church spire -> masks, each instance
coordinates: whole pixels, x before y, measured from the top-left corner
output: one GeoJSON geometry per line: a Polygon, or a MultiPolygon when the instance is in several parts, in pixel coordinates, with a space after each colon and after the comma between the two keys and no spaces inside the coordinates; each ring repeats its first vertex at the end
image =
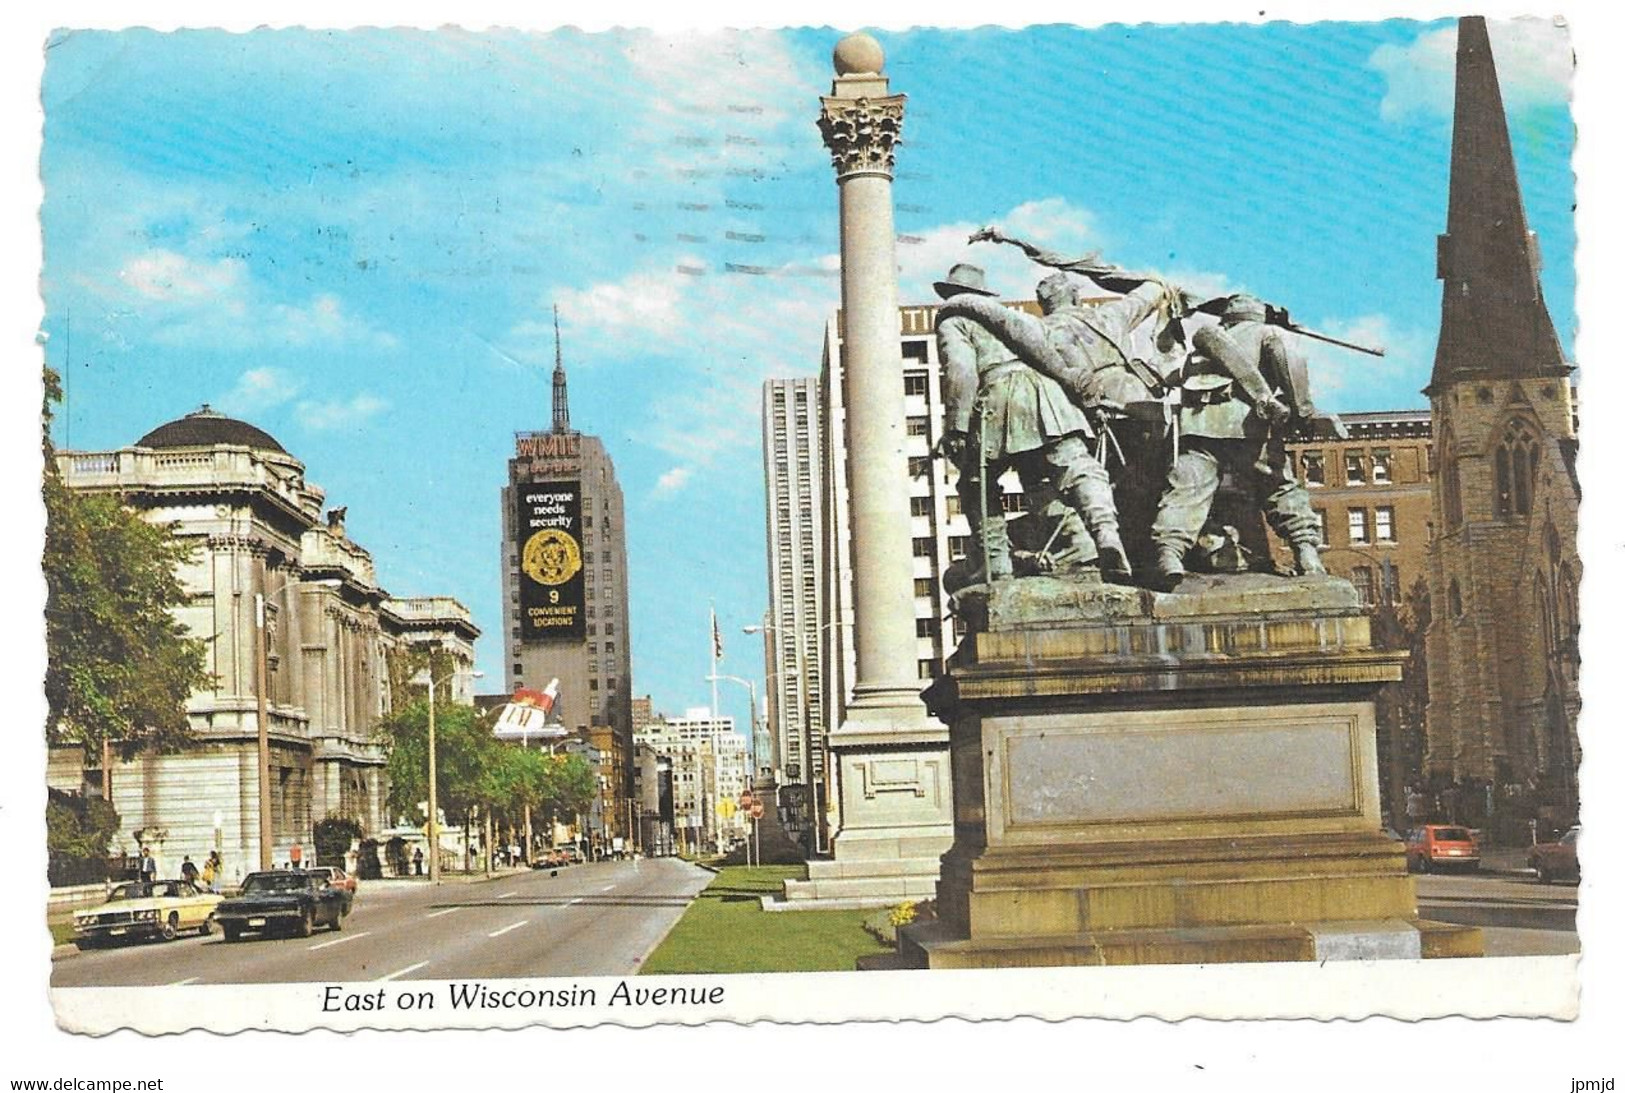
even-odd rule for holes
{"type": "Polygon", "coordinates": [[[1538,246],[1525,218],[1499,84],[1484,17],[1463,17],[1458,24],[1457,69],[1447,231],[1438,238],[1438,276],[1444,283],[1440,336],[1428,394],[1445,383],[1477,379],[1500,379],[1567,374],[1568,369],[1540,289],[1538,246]]]}
{"type": "Polygon", "coordinates": [[[555,366],[552,385],[552,432],[557,434],[570,432],[567,384],[562,357],[562,350],[559,329],[557,304],[552,307],[555,331],[555,366]]]}

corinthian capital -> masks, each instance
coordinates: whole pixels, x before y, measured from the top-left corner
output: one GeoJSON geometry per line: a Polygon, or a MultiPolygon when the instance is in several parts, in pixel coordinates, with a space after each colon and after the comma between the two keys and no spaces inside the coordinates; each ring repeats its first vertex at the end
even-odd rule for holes
{"type": "Polygon", "coordinates": [[[822,137],[831,154],[838,178],[857,173],[880,173],[889,177],[894,166],[896,145],[900,142],[905,96],[897,95],[878,99],[826,97],[821,98],[823,107],[818,123],[822,137]]]}

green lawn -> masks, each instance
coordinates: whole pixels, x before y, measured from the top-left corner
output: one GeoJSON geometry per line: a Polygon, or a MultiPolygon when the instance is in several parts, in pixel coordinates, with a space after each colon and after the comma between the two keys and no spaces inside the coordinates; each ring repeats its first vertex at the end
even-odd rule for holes
{"type": "Polygon", "coordinates": [[[806,876],[803,866],[766,866],[753,868],[725,866],[641,968],[643,974],[793,972],[835,970],[852,971],[859,956],[889,951],[861,927],[867,911],[830,911],[763,912],[757,897],[781,891],[782,880],[806,876]]]}

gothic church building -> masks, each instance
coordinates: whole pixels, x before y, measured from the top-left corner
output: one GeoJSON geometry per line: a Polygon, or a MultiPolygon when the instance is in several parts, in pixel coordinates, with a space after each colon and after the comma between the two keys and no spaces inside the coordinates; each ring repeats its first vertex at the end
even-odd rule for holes
{"type": "Polygon", "coordinates": [[[1434,526],[1429,559],[1432,617],[1427,637],[1428,709],[1426,766],[1447,818],[1485,827],[1503,840],[1526,834],[1530,818],[1556,828],[1577,817],[1578,595],[1576,436],[1570,370],[1541,293],[1538,246],[1526,223],[1496,71],[1483,18],[1464,18],[1459,25],[1456,95],[1447,230],[1438,240],[1438,274],[1444,285],[1440,335],[1429,387],[1438,471],[1433,477],[1434,526]]]}

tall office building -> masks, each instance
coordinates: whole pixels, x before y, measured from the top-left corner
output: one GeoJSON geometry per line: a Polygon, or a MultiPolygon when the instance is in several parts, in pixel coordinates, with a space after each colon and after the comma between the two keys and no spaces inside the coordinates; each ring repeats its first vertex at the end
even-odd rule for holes
{"type": "Polygon", "coordinates": [[[821,557],[823,488],[819,441],[821,414],[818,380],[812,378],[768,380],[763,387],[763,447],[767,496],[767,525],[769,596],[766,624],[766,710],[771,756],[756,756],[759,766],[765,757],[779,785],[803,785],[823,768],[824,705],[820,634],[822,602],[819,566],[821,557]]]}
{"type": "MultiPolygon", "coordinates": [[[[554,712],[567,729],[609,728],[616,746],[603,754],[626,757],[604,773],[610,780],[611,796],[619,801],[631,798],[632,712],[627,560],[623,497],[612,461],[601,440],[571,427],[566,381],[555,316],[556,362],[553,375],[551,429],[516,433],[514,456],[508,461],[508,483],[501,492],[505,671],[507,690],[543,688],[555,677],[561,684],[554,712]]],[[[623,805],[613,810],[614,816],[625,816],[623,805]]]]}

